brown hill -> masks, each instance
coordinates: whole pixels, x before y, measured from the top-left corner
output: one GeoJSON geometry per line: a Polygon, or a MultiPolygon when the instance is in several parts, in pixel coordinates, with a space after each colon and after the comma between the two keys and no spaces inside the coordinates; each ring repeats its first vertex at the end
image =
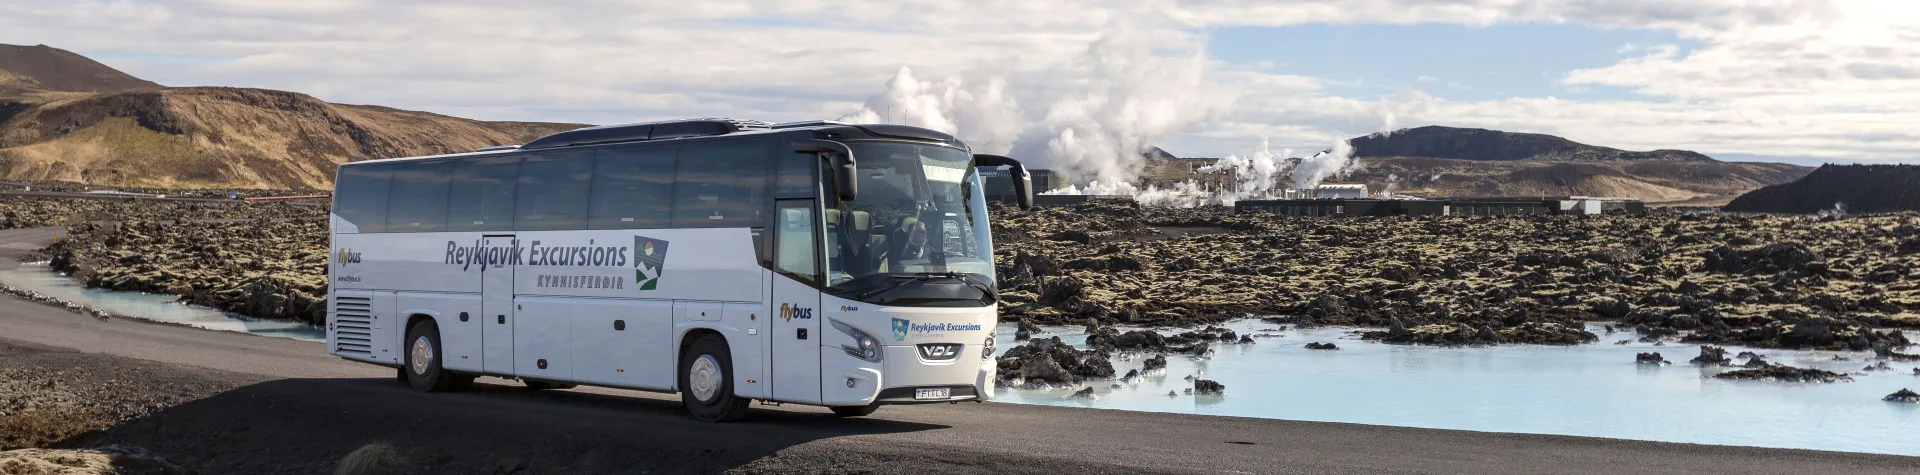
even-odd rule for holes
{"type": "Polygon", "coordinates": [[[1508,132],[1483,129],[1434,126],[1398,130],[1389,134],[1375,134],[1351,139],[1355,157],[1419,157],[1503,161],[1531,160],[1546,161],[1674,160],[1679,161],[1712,161],[1705,155],[1685,150],[1658,150],[1647,152],[1636,152],[1584,144],[1553,135],[1508,132]]]}
{"type": "Polygon", "coordinates": [[[121,186],[317,189],[330,187],[335,164],[349,161],[471,151],[484,146],[523,143],[537,137],[583,125],[522,122],[488,122],[375,106],[332,104],[297,92],[217,87],[166,88],[125,75],[78,55],[47,47],[6,47],[14,59],[0,60],[0,84],[12,84],[13,94],[0,93],[0,179],[73,181],[121,186]]]}
{"type": "Polygon", "coordinates": [[[6,94],[10,88],[16,92],[31,90],[98,93],[162,87],[158,84],[137,78],[75,53],[43,45],[23,46],[0,44],[0,94],[6,94]]]}

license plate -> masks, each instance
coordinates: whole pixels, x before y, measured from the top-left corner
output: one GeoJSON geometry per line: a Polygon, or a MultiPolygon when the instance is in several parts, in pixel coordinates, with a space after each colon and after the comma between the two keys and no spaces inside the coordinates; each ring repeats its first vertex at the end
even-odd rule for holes
{"type": "Polygon", "coordinates": [[[942,399],[946,399],[950,398],[950,388],[922,388],[916,390],[915,399],[919,400],[942,399]]]}

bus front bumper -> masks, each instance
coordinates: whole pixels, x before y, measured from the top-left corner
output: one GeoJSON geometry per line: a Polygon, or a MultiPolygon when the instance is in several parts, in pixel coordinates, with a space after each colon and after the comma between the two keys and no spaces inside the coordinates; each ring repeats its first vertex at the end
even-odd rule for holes
{"type": "Polygon", "coordinates": [[[980,346],[968,346],[957,357],[948,361],[924,361],[913,346],[885,346],[885,358],[877,364],[847,355],[837,348],[823,348],[822,388],[823,404],[829,406],[861,406],[875,404],[920,404],[991,400],[995,389],[997,365],[994,359],[982,359],[980,346]],[[946,398],[922,398],[922,389],[946,389],[946,398]]]}

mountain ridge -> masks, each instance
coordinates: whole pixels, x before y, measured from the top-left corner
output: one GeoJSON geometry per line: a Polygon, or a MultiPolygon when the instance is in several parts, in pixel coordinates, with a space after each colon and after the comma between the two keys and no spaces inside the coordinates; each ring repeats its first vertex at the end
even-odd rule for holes
{"type": "Polygon", "coordinates": [[[165,87],[124,74],[81,56],[53,48],[0,45],[3,49],[42,60],[0,63],[31,66],[20,71],[0,67],[0,179],[69,181],[117,186],[329,189],[335,165],[349,161],[466,152],[486,146],[523,143],[548,134],[586,126],[581,124],[482,121],[374,105],[333,104],[298,92],[229,87],[165,87]]]}
{"type": "Polygon", "coordinates": [[[1354,157],[1422,157],[1498,161],[1595,161],[1628,160],[1718,161],[1706,155],[1691,151],[1666,149],[1638,152],[1585,144],[1554,135],[1431,125],[1357,137],[1349,140],[1354,150],[1354,157]]]}
{"type": "Polygon", "coordinates": [[[99,93],[164,87],[159,84],[135,77],[81,55],[65,50],[44,45],[26,46],[0,44],[0,94],[38,90],[65,92],[99,93]]]}

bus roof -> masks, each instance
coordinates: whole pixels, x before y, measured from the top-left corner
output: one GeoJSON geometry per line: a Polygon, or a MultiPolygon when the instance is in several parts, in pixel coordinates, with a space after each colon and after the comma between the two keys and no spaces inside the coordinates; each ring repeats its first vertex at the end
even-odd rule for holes
{"type": "Polygon", "coordinates": [[[852,124],[834,121],[811,121],[774,124],[760,121],[713,118],[706,118],[590,127],[550,134],[514,148],[504,146],[488,147],[475,152],[355,161],[340,166],[352,166],[479,156],[508,155],[525,151],[687,139],[702,139],[720,137],[750,136],[778,132],[813,131],[821,138],[840,140],[901,140],[938,143],[970,151],[966,143],[947,133],[919,127],[890,124],[852,124]]]}

